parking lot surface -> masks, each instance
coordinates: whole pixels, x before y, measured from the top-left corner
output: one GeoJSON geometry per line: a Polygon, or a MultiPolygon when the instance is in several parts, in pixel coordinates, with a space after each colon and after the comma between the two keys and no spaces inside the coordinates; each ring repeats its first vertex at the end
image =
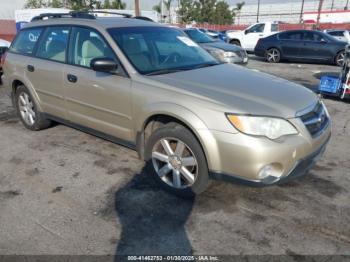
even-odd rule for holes
{"type": "MultiPolygon", "coordinates": [[[[206,192],[192,200],[180,199],[161,190],[143,169],[144,163],[137,158],[136,152],[62,125],[57,125],[47,130],[36,132],[27,131],[14,114],[9,98],[4,95],[4,90],[0,87],[0,254],[65,254],[69,255],[140,254],[184,254],[217,254],[345,254],[350,255],[350,103],[333,99],[325,99],[333,122],[333,137],[324,156],[309,174],[285,185],[257,188],[214,180],[206,192]]],[[[268,64],[252,57],[247,67],[285,78],[316,91],[321,76],[327,74],[337,74],[341,68],[329,65],[302,64],[292,63],[268,64]]]]}

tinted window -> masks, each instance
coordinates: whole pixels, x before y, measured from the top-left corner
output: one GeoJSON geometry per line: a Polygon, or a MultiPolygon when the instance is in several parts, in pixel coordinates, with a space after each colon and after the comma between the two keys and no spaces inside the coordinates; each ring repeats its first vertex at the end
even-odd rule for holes
{"type": "Polygon", "coordinates": [[[176,70],[190,70],[198,66],[204,66],[209,64],[214,65],[219,63],[210,54],[200,47],[183,33],[183,32],[177,29],[165,27],[129,27],[127,28],[114,28],[108,30],[113,38],[132,64],[133,64],[138,71],[143,74],[154,73],[161,71],[176,70]],[[144,49],[144,45],[146,45],[146,50],[144,49]]]}
{"type": "Polygon", "coordinates": [[[284,40],[301,40],[302,38],[303,33],[301,32],[284,32],[279,34],[279,39],[284,40]]]}
{"type": "Polygon", "coordinates": [[[37,28],[33,29],[28,29],[20,31],[18,36],[17,36],[10,49],[13,52],[23,54],[32,54],[36,43],[38,40],[41,34],[42,30],[42,28],[37,28]]]}
{"type": "Polygon", "coordinates": [[[343,31],[332,31],[327,33],[333,36],[340,36],[340,37],[344,36],[344,35],[343,31]]]}
{"type": "Polygon", "coordinates": [[[255,25],[247,30],[249,33],[262,33],[264,31],[265,25],[266,24],[259,24],[255,25]]]}
{"type": "Polygon", "coordinates": [[[117,59],[113,51],[99,33],[92,29],[86,28],[74,27],[72,33],[72,45],[70,55],[70,63],[76,65],[86,67],[90,67],[91,61],[95,58],[109,58],[113,59],[117,62],[117,59]]]}
{"type": "Polygon", "coordinates": [[[207,43],[214,42],[216,41],[204,33],[196,29],[188,29],[190,30],[185,30],[185,33],[194,41],[198,43],[207,43]]]}
{"type": "Polygon", "coordinates": [[[272,24],[271,26],[271,30],[272,32],[276,32],[280,29],[279,28],[278,24],[272,24]]]}
{"type": "Polygon", "coordinates": [[[69,27],[53,27],[46,29],[39,46],[36,56],[40,58],[48,59],[61,62],[65,62],[66,53],[68,41],[69,31],[69,27]]]}
{"type": "Polygon", "coordinates": [[[312,32],[305,32],[304,35],[304,41],[310,41],[319,42],[323,40],[325,40],[325,38],[320,34],[312,32]]]}

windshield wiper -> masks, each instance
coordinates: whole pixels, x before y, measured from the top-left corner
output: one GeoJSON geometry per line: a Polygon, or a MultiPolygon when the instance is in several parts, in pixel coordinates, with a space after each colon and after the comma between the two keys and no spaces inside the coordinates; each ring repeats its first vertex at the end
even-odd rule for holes
{"type": "Polygon", "coordinates": [[[182,71],[186,71],[196,69],[207,67],[209,67],[219,65],[224,63],[205,63],[203,64],[202,64],[191,66],[181,68],[165,69],[164,69],[153,71],[144,75],[148,76],[157,75],[165,74],[174,73],[182,71]]]}
{"type": "Polygon", "coordinates": [[[205,64],[200,64],[196,66],[192,67],[192,69],[196,69],[208,67],[219,65],[224,63],[203,63],[205,64]]]}
{"type": "Polygon", "coordinates": [[[157,75],[166,74],[178,72],[188,70],[191,68],[176,68],[174,69],[165,69],[153,71],[144,75],[148,76],[157,75]]]}

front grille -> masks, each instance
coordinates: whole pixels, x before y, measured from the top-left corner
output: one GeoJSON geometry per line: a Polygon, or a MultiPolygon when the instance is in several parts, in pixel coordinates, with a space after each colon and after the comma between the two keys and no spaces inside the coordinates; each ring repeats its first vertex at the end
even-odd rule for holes
{"type": "Polygon", "coordinates": [[[314,137],[318,135],[328,124],[329,123],[329,119],[327,115],[324,107],[322,103],[320,101],[311,112],[305,114],[300,117],[310,134],[314,137]]]}

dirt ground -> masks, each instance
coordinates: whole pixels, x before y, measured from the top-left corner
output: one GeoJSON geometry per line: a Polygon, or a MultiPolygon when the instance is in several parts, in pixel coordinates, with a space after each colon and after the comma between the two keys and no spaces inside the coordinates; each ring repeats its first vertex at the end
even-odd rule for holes
{"type": "MultiPolygon", "coordinates": [[[[36,132],[27,131],[13,113],[9,98],[4,95],[4,90],[0,87],[0,254],[65,254],[69,255],[158,254],[196,255],[205,254],[282,254],[292,255],[299,254],[350,254],[350,103],[331,99],[325,99],[333,121],[333,137],[324,156],[309,174],[285,185],[257,188],[215,180],[205,193],[191,200],[180,199],[161,190],[143,170],[143,164],[134,151],[62,125],[57,125],[47,130],[36,132]]],[[[247,67],[285,78],[316,90],[321,75],[339,72],[340,68],[329,65],[299,64],[285,63],[274,65],[252,58],[247,67]]]]}

